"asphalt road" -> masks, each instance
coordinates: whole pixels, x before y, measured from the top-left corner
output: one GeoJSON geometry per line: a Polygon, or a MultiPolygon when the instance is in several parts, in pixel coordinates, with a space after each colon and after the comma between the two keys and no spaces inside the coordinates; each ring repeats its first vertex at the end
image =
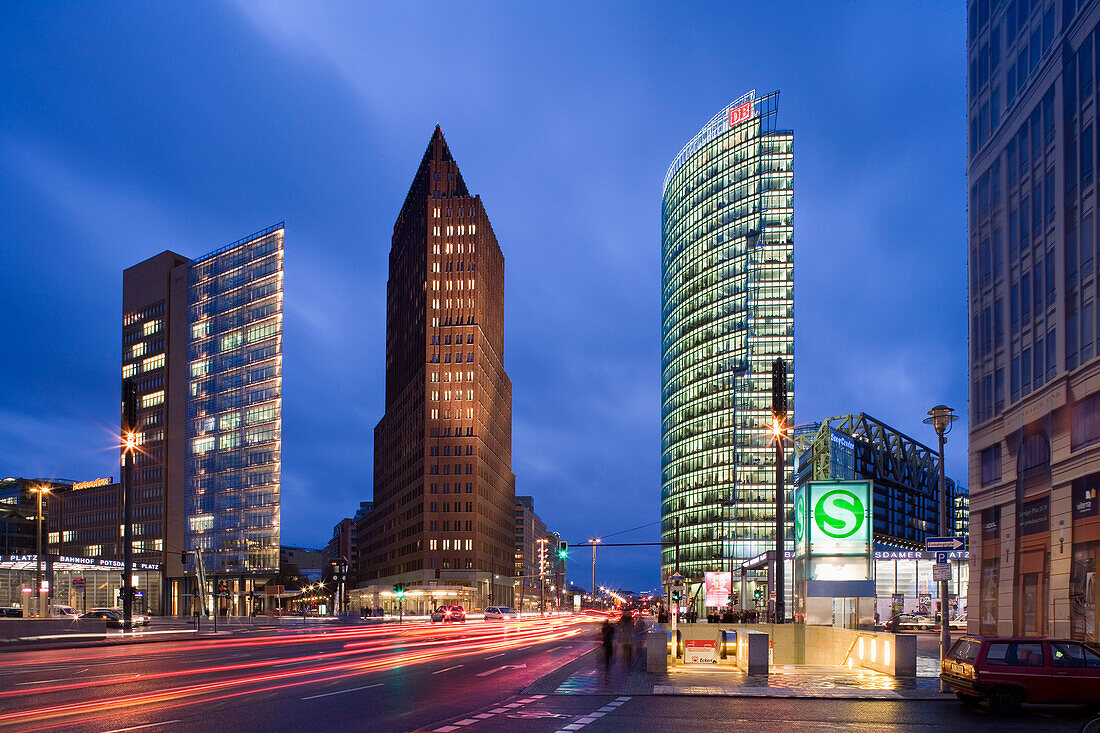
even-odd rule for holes
{"type": "Polygon", "coordinates": [[[596,642],[592,623],[506,624],[481,623],[398,629],[331,628],[312,634],[286,632],[243,639],[178,642],[63,650],[4,653],[0,670],[0,730],[146,731],[307,731],[323,726],[326,730],[409,731],[502,702],[542,676],[592,649],[596,642]]]}
{"type": "Polygon", "coordinates": [[[685,733],[729,733],[733,731],[764,731],[786,733],[833,731],[840,733],[920,732],[953,732],[978,733],[982,731],[1042,733],[1060,731],[1076,731],[1085,718],[1078,708],[1031,708],[1012,718],[1002,718],[952,702],[912,701],[876,701],[710,697],[549,695],[536,698],[517,696],[503,705],[447,721],[430,729],[442,733],[512,733],[554,733],[558,731],[592,733],[685,733]]]}

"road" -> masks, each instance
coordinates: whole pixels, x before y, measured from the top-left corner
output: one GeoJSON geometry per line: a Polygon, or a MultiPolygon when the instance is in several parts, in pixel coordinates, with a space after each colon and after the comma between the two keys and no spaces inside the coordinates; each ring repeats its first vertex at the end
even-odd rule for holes
{"type": "Polygon", "coordinates": [[[330,628],[276,633],[255,637],[59,650],[4,653],[0,674],[0,730],[55,730],[76,731],[165,730],[302,731],[322,725],[332,730],[411,731],[503,701],[542,676],[594,648],[594,625],[582,619],[552,619],[503,624],[482,622],[463,624],[330,628]]]}
{"type": "Polygon", "coordinates": [[[992,716],[982,709],[972,710],[954,702],[910,701],[880,701],[736,698],[725,697],[612,696],[549,695],[541,698],[519,698],[480,714],[491,716],[480,719],[468,715],[463,726],[458,718],[431,729],[443,733],[512,733],[556,733],[560,731],[590,733],[665,733],[728,733],[732,731],[769,731],[791,733],[830,731],[841,733],[879,733],[889,731],[942,733],[950,731],[1014,733],[1076,732],[1084,717],[1078,709],[1035,708],[1009,719],[992,716]]]}

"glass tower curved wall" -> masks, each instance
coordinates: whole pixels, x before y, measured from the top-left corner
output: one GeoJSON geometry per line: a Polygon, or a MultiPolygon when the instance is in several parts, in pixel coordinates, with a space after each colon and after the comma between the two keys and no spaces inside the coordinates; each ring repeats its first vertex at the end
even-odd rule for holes
{"type": "MultiPolygon", "coordinates": [[[[741,562],[775,547],[775,450],[768,431],[771,421],[771,364],[777,356],[787,360],[789,397],[788,426],[794,422],[793,295],[793,131],[777,129],[778,91],[758,98],[753,90],[726,107],[684,147],[668,170],[663,189],[662,233],[662,579],[677,569],[688,579],[701,581],[705,570],[738,570],[741,562]]],[[[793,483],[793,448],[787,451],[788,492],[793,483]]]]}

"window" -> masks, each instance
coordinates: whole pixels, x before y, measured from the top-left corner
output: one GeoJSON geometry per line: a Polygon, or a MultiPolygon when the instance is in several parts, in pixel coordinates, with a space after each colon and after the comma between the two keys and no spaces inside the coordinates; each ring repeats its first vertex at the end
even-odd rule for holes
{"type": "Polygon", "coordinates": [[[213,449],[215,445],[215,439],[212,435],[205,437],[197,438],[192,441],[192,453],[201,454],[213,449]]]}
{"type": "Polygon", "coordinates": [[[1100,655],[1082,645],[1062,642],[1051,642],[1050,644],[1053,660],[1053,666],[1060,668],[1077,668],[1100,669],[1100,655]]]}
{"type": "Polygon", "coordinates": [[[278,330],[278,322],[273,320],[248,328],[247,341],[252,342],[268,338],[277,334],[278,330]]]}
{"type": "Polygon", "coordinates": [[[238,331],[222,336],[220,343],[220,350],[223,351],[229,350],[241,345],[242,341],[241,333],[238,331]]]}
{"type": "Polygon", "coordinates": [[[141,406],[145,408],[164,403],[164,391],[158,391],[147,395],[143,395],[141,399],[141,406]]]}
{"type": "Polygon", "coordinates": [[[1078,401],[1072,408],[1071,445],[1071,450],[1076,450],[1100,441],[1100,392],[1078,401]]]}
{"type": "Polygon", "coordinates": [[[148,336],[158,332],[161,328],[162,324],[162,320],[154,320],[143,324],[143,335],[148,336]]]}
{"type": "Polygon", "coordinates": [[[145,352],[146,345],[143,341],[142,343],[135,344],[131,347],[130,352],[130,358],[135,358],[143,356],[145,352]]]}
{"type": "Polygon", "coordinates": [[[995,483],[1001,479],[1001,444],[998,443],[981,451],[982,485],[985,486],[995,483]]]}
{"type": "Polygon", "coordinates": [[[985,662],[990,665],[1025,666],[1043,666],[1042,644],[1038,643],[1024,643],[1014,642],[1012,643],[991,643],[987,652],[985,662]]]}

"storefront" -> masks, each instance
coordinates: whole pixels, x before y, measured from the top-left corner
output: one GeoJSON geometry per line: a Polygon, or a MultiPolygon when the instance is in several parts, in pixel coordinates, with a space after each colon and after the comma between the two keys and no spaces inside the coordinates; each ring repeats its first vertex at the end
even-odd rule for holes
{"type": "MultiPolygon", "coordinates": [[[[50,605],[65,605],[81,611],[97,607],[121,606],[121,595],[123,562],[64,556],[49,556],[42,566],[43,584],[50,597],[50,605]]],[[[37,568],[37,557],[33,555],[0,555],[0,604],[9,607],[25,607],[33,601],[37,568]]],[[[134,563],[133,582],[135,589],[134,611],[156,615],[160,613],[161,569],[159,565],[148,563],[134,563]]]]}
{"type": "MultiPolygon", "coordinates": [[[[922,614],[933,615],[939,612],[939,587],[931,578],[936,552],[900,549],[876,542],[873,557],[873,563],[876,594],[875,611],[882,624],[896,613],[922,614]]],[[[949,583],[949,608],[951,619],[967,614],[967,591],[969,583],[969,551],[948,552],[948,561],[952,568],[952,574],[949,583]]]]}

